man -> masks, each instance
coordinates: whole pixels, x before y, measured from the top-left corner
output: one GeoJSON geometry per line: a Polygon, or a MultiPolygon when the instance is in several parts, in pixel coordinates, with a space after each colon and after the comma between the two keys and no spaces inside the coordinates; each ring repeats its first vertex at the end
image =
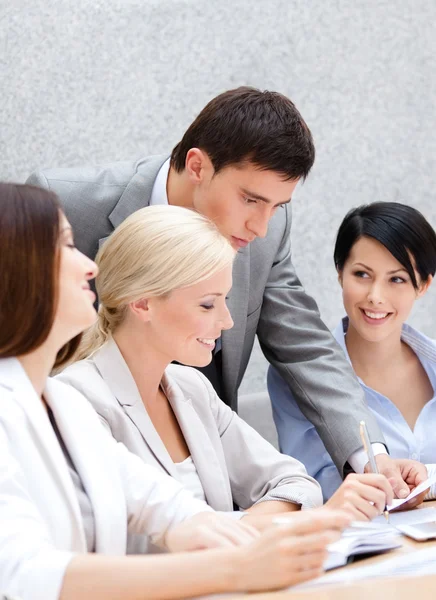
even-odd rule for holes
{"type": "Polygon", "coordinates": [[[238,252],[234,265],[233,284],[228,303],[235,324],[232,330],[224,331],[207,374],[224,401],[236,409],[238,388],[245,372],[256,333],[267,360],[276,367],[291,388],[303,413],[315,426],[341,474],[350,467],[360,473],[368,461],[359,436],[359,421],[366,420],[380,471],[390,477],[398,495],[404,496],[410,491],[403,481],[398,468],[388,456],[376,421],[365,405],[362,391],[340,349],[321,320],[314,300],[305,293],[292,266],[290,242],[291,211],[289,203],[297,183],[307,177],[314,161],[315,151],[310,131],[294,104],[281,94],[242,87],[219,95],[204,108],[174,149],[170,157],[147,157],[135,163],[124,162],[98,167],[48,170],[34,173],[27,182],[53,189],[60,197],[75,233],[78,249],[93,258],[103,240],[131,213],[145,206],[166,203],[195,209],[212,219],[238,252]]]}

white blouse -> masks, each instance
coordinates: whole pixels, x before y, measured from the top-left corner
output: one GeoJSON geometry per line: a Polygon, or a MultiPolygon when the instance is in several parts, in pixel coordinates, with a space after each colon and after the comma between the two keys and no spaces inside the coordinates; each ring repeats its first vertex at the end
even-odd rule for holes
{"type": "Polygon", "coordinates": [[[191,456],[190,456],[180,463],[174,463],[177,469],[179,482],[187,489],[191,492],[196,499],[206,502],[205,493],[196,468],[191,456]]]}

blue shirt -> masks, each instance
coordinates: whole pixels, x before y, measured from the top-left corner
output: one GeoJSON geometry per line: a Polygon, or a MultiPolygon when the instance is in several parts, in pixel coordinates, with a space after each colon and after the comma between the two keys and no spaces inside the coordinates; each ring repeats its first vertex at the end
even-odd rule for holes
{"type": "MultiPolygon", "coordinates": [[[[415,352],[427,374],[433,389],[433,397],[422,409],[412,431],[399,410],[392,401],[385,396],[369,387],[359,377],[358,380],[364,391],[367,403],[375,416],[386,441],[391,458],[408,458],[425,463],[436,463],[436,437],[435,433],[436,421],[436,342],[404,323],[402,332],[402,340],[415,352]]],[[[289,387],[274,368],[270,366],[267,379],[268,389],[272,403],[274,420],[277,428],[281,452],[289,455],[303,462],[309,474],[319,482],[323,491],[324,500],[328,499],[341,484],[342,479],[315,428],[306,418],[299,408],[289,387]]],[[[349,362],[351,363],[345,343],[345,337],[349,318],[345,317],[332,334],[342,348],[349,362]]]]}

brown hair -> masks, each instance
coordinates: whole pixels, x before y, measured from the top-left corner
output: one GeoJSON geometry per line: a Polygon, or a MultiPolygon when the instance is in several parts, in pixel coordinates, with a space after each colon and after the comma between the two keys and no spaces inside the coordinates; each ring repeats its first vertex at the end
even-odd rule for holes
{"type": "Polygon", "coordinates": [[[192,148],[199,148],[207,153],[216,173],[226,167],[250,163],[262,170],[270,170],[278,173],[288,180],[305,179],[314,163],[315,157],[315,149],[311,133],[303,118],[291,100],[280,93],[260,90],[250,87],[241,87],[222,93],[209,102],[186,131],[182,139],[172,151],[171,166],[180,173],[184,170],[187,152],[192,148]]]}
{"type": "MultiPolygon", "coordinates": [[[[59,264],[59,244],[61,207],[58,198],[53,192],[33,186],[0,182],[0,359],[27,354],[38,348],[47,338],[52,327],[56,311],[59,264]]],[[[60,350],[56,359],[55,367],[68,361],[80,342],[79,335],[60,350]]]]}

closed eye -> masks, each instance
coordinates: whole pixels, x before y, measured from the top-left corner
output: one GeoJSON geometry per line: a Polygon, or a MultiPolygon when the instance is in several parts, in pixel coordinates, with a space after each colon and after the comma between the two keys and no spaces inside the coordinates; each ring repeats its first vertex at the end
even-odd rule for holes
{"type": "Polygon", "coordinates": [[[253,199],[249,197],[243,196],[242,198],[245,203],[248,204],[254,204],[258,203],[258,200],[253,199]]]}

